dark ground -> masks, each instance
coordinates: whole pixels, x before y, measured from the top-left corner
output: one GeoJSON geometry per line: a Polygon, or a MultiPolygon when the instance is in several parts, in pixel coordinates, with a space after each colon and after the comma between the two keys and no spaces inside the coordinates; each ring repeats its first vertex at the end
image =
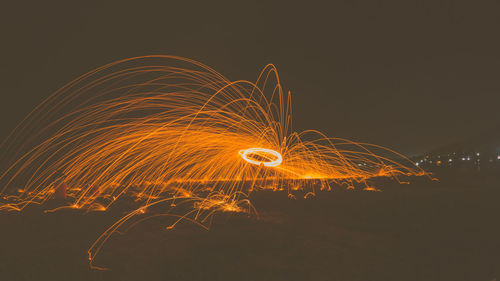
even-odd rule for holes
{"type": "Polygon", "coordinates": [[[500,183],[497,177],[480,175],[442,175],[440,183],[417,178],[409,185],[399,185],[393,182],[382,181],[377,184],[384,192],[347,191],[339,188],[332,192],[322,192],[312,199],[289,200],[285,193],[261,192],[254,195],[253,202],[261,216],[260,220],[225,214],[217,216],[209,232],[191,223],[184,223],[172,231],[165,230],[166,221],[151,220],[138,226],[125,235],[118,235],[108,242],[96,260],[96,265],[110,267],[109,271],[90,270],[87,261],[87,248],[116,219],[117,213],[95,213],[84,215],[69,210],[45,215],[35,208],[20,214],[0,214],[1,231],[0,280],[10,281],[25,280],[205,280],[383,280],[481,280],[488,281],[500,278],[500,183]]]}

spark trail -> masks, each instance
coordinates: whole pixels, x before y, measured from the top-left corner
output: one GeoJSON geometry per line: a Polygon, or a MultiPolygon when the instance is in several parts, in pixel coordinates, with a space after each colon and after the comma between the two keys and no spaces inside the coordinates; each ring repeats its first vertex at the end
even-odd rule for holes
{"type": "Polygon", "coordinates": [[[397,180],[401,177],[425,174],[402,155],[379,146],[328,137],[317,131],[293,132],[291,94],[283,91],[276,68],[272,64],[265,66],[255,82],[241,80],[231,81],[209,67],[193,60],[171,56],[146,56],[117,61],[91,71],[66,84],[33,110],[2,144],[3,169],[0,179],[1,210],[21,210],[32,204],[42,204],[54,196],[58,184],[62,181],[68,186],[66,205],[60,208],[74,208],[89,211],[104,211],[124,197],[133,197],[140,205],[106,231],[88,251],[91,262],[109,237],[132,218],[143,215],[149,208],[158,208],[165,214],[176,218],[170,228],[182,220],[188,220],[206,227],[215,212],[254,212],[248,197],[250,193],[268,187],[285,189],[291,195],[297,188],[313,195],[316,188],[329,190],[333,184],[343,182],[350,186],[355,182],[366,183],[371,177],[386,176],[397,180]]]}

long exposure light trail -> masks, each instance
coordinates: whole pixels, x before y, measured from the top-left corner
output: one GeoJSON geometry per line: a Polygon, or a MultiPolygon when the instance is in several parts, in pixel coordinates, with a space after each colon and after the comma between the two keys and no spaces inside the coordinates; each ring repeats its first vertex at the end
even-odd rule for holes
{"type": "Polygon", "coordinates": [[[277,166],[281,164],[283,160],[281,154],[278,152],[270,149],[260,148],[251,148],[244,150],[240,150],[241,157],[246,161],[252,164],[259,165],[263,165],[269,167],[273,167],[277,166]],[[264,158],[261,160],[251,159],[257,157],[264,158]],[[267,155],[273,156],[274,160],[268,157],[267,155]],[[268,161],[263,161],[265,159],[268,161]]]}
{"type": "Polygon", "coordinates": [[[342,184],[352,188],[356,182],[371,188],[367,182],[370,178],[383,176],[398,180],[402,177],[425,174],[403,155],[380,146],[354,142],[338,138],[330,138],[317,131],[294,132],[292,128],[291,93],[283,91],[276,67],[270,64],[264,67],[255,82],[243,80],[231,81],[209,67],[193,60],[171,56],[145,56],[117,61],[95,69],[69,82],[39,105],[24,119],[1,145],[1,150],[4,167],[0,176],[0,210],[19,211],[33,204],[42,204],[54,197],[65,197],[64,204],[56,210],[70,208],[91,211],[104,211],[125,198],[133,198],[140,207],[131,207],[130,213],[113,225],[94,243],[89,252],[91,263],[103,244],[115,231],[149,214],[149,210],[176,218],[170,229],[179,221],[186,220],[208,227],[211,217],[218,212],[255,212],[249,199],[250,193],[263,189],[286,190],[291,198],[296,191],[304,191],[307,197],[319,190],[330,190],[333,184],[342,184]]]}

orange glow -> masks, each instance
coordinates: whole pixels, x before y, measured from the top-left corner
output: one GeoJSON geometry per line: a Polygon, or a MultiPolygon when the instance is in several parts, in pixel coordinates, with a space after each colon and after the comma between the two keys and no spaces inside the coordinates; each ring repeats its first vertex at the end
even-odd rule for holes
{"type": "MultiPolygon", "coordinates": [[[[394,151],[375,145],[328,137],[320,132],[312,130],[297,132],[293,130],[291,93],[283,90],[276,67],[271,64],[265,66],[255,82],[243,80],[231,81],[208,66],[186,58],[167,56],[146,56],[117,61],[95,69],[73,80],[54,93],[31,113],[13,132],[0,148],[10,155],[3,161],[9,165],[0,173],[0,210],[20,211],[30,204],[42,204],[54,197],[59,183],[65,182],[58,196],[64,199],[66,205],[56,209],[81,209],[85,211],[106,211],[122,198],[133,198],[138,205],[101,235],[88,251],[91,264],[104,243],[116,232],[157,213],[176,220],[167,228],[172,228],[180,221],[187,220],[208,229],[213,214],[221,212],[237,212],[256,213],[249,199],[250,193],[265,189],[287,192],[290,199],[298,198],[292,193],[304,192],[306,198],[314,197],[316,189],[331,190],[331,185],[345,185],[349,189],[374,177],[389,177],[399,181],[399,177],[426,174],[408,159],[394,151]]],[[[372,186],[364,189],[376,191],[372,186]]]]}
{"type": "Polygon", "coordinates": [[[376,189],[377,188],[366,186],[368,187],[366,187],[362,190],[367,191],[379,192],[382,190],[376,189]]]}

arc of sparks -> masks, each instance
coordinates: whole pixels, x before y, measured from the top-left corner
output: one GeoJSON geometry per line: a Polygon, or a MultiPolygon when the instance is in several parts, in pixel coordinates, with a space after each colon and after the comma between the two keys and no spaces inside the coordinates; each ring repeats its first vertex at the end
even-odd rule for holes
{"type": "Polygon", "coordinates": [[[264,67],[255,82],[244,80],[231,81],[210,67],[186,58],[159,55],[125,59],[102,66],[73,80],[54,93],[29,114],[0,146],[0,210],[19,211],[32,204],[42,204],[55,196],[64,197],[66,206],[56,209],[73,208],[89,211],[105,211],[122,198],[134,198],[137,203],[133,210],[104,233],[88,251],[91,263],[105,242],[114,232],[126,227],[128,223],[148,215],[148,210],[156,208],[159,213],[206,226],[216,212],[240,212],[255,213],[249,198],[250,193],[261,189],[286,190],[291,198],[296,190],[306,191],[306,197],[314,195],[316,190],[331,190],[331,183],[344,184],[365,183],[372,177],[389,177],[399,181],[399,177],[425,174],[412,161],[397,152],[375,145],[328,137],[317,131],[294,132],[292,128],[292,112],[291,94],[283,91],[276,67],[271,64],[264,67]]]}

